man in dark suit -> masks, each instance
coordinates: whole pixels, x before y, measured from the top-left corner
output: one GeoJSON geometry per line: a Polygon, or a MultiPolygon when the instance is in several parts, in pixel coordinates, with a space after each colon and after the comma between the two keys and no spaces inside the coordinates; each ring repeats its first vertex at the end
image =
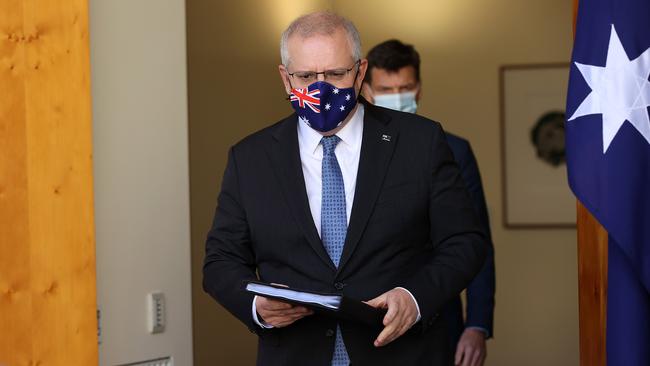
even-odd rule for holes
{"type": "MultiPolygon", "coordinates": [[[[450,346],[455,352],[455,364],[465,366],[482,366],[486,356],[486,339],[493,335],[493,320],[495,283],[494,252],[491,239],[489,245],[488,257],[482,269],[467,289],[467,319],[464,321],[460,296],[454,297],[445,307],[442,316],[448,323],[450,336],[450,346]]],[[[422,88],[420,80],[420,56],[413,46],[404,44],[398,40],[388,40],[377,45],[367,53],[368,69],[364,83],[364,95],[373,103],[392,109],[415,113],[422,88]]],[[[469,142],[463,138],[447,132],[447,141],[459,166],[463,180],[467,186],[482,227],[490,239],[489,220],[478,166],[469,142]]]]}
{"type": "Polygon", "coordinates": [[[420,116],[375,107],[358,97],[368,62],[362,58],[359,36],[353,23],[331,12],[317,12],[296,19],[282,35],[280,74],[296,113],[248,137],[231,148],[212,227],[207,237],[203,284],[204,289],[259,337],[257,362],[261,365],[451,365],[454,357],[448,352],[446,326],[437,316],[444,305],[470,283],[483,264],[488,245],[440,125],[420,116]],[[326,316],[303,307],[242,292],[241,282],[255,279],[307,290],[341,294],[387,310],[381,329],[374,329],[357,322],[326,316]]]}

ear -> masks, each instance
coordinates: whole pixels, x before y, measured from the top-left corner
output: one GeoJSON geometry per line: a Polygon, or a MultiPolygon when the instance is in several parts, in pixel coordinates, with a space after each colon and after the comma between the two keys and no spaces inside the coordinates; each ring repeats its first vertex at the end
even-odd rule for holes
{"type": "Polygon", "coordinates": [[[282,80],[285,87],[285,90],[288,95],[291,93],[291,85],[289,79],[288,71],[287,71],[285,66],[281,64],[281,65],[277,66],[282,80]]]}
{"type": "Polygon", "coordinates": [[[419,103],[420,98],[422,93],[422,86],[421,82],[418,82],[417,91],[415,97],[417,103],[419,103]]]}
{"type": "Polygon", "coordinates": [[[357,78],[355,88],[359,90],[359,93],[361,93],[362,84],[365,77],[366,71],[367,71],[368,63],[367,58],[366,60],[365,58],[360,60],[357,78]]]}

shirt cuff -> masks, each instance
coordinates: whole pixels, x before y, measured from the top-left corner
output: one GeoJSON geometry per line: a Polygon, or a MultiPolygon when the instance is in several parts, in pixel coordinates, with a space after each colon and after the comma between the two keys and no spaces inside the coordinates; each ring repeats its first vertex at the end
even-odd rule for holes
{"type": "Polygon", "coordinates": [[[397,287],[395,288],[401,289],[405,291],[410,295],[414,302],[416,306],[417,312],[417,317],[414,323],[412,324],[415,324],[421,320],[421,315],[419,306],[417,301],[413,295],[408,289],[401,287],[397,287]]]}
{"type": "Polygon", "coordinates": [[[474,329],[480,331],[484,333],[486,339],[490,337],[490,335],[489,331],[485,328],[478,326],[467,326],[466,329],[474,329]]]}
{"type": "Polygon", "coordinates": [[[252,313],[253,321],[258,325],[263,328],[267,329],[274,328],[273,326],[266,323],[260,320],[258,317],[256,309],[256,300],[258,296],[254,296],[254,298],[252,302],[252,313]]]}

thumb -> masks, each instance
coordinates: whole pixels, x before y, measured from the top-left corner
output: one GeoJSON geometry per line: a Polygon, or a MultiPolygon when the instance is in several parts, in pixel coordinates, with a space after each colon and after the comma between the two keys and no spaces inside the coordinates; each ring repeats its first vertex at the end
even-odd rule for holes
{"type": "Polygon", "coordinates": [[[382,295],[380,296],[368,301],[366,301],[366,304],[376,308],[384,308],[386,305],[386,296],[384,295],[382,295]]]}

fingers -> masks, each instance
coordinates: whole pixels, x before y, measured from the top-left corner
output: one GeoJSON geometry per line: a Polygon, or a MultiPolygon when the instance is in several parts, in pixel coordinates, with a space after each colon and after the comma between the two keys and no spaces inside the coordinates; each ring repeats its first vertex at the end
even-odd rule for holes
{"type": "Polygon", "coordinates": [[[280,315],[276,314],[267,314],[265,318],[261,313],[260,315],[266,323],[273,326],[278,328],[287,326],[302,318],[314,313],[310,310],[307,312],[294,313],[289,315],[283,314],[280,315]]]}
{"type": "Polygon", "coordinates": [[[472,354],[473,354],[472,350],[467,347],[467,348],[464,349],[463,354],[463,361],[461,365],[462,366],[471,366],[472,354]]]}
{"type": "Polygon", "coordinates": [[[309,315],[313,313],[313,311],[302,307],[293,308],[278,310],[269,310],[263,309],[257,312],[265,319],[268,317],[287,317],[300,316],[309,315]]]}
{"type": "MultiPolygon", "coordinates": [[[[374,343],[375,347],[380,347],[390,343],[406,332],[412,325],[417,315],[417,311],[409,295],[400,289],[395,289],[386,293],[383,302],[383,307],[388,309],[383,322],[385,326],[381,333],[377,337],[374,343]]],[[[374,302],[375,298],[369,302],[370,303],[374,302]]]]}
{"type": "Polygon", "coordinates": [[[460,366],[463,359],[464,351],[464,347],[460,344],[458,344],[456,349],[455,358],[454,364],[457,366],[460,366]]]}
{"type": "Polygon", "coordinates": [[[386,326],[394,321],[397,314],[398,308],[398,304],[395,303],[395,300],[392,299],[387,302],[388,308],[388,310],[384,317],[383,322],[384,325],[386,326]]]}
{"type": "Polygon", "coordinates": [[[296,313],[296,314],[281,316],[269,316],[268,320],[264,320],[269,324],[275,327],[280,328],[285,327],[292,324],[296,321],[310,314],[309,313],[305,314],[306,313],[296,313]]]}
{"type": "Polygon", "coordinates": [[[478,349],[466,345],[461,352],[462,356],[462,363],[457,362],[457,365],[466,366],[481,366],[483,363],[483,357],[482,352],[478,349]]]}
{"type": "Polygon", "coordinates": [[[455,361],[456,365],[461,366],[482,366],[485,360],[486,354],[485,335],[482,331],[470,328],[467,328],[462,334],[457,346],[455,361]]]}
{"type": "Polygon", "coordinates": [[[473,354],[472,357],[470,364],[470,366],[482,366],[483,364],[484,359],[484,355],[481,351],[477,349],[473,354]]]}
{"type": "Polygon", "coordinates": [[[294,306],[288,303],[275,300],[262,297],[257,297],[261,300],[259,301],[260,307],[261,307],[265,310],[270,311],[276,311],[292,309],[293,307],[294,306]]]}
{"type": "Polygon", "coordinates": [[[295,306],[291,304],[276,300],[258,296],[256,302],[256,311],[264,322],[275,327],[283,327],[289,325],[298,320],[306,316],[313,314],[313,311],[303,306],[295,306]]]}
{"type": "Polygon", "coordinates": [[[387,325],[377,337],[374,343],[375,347],[379,347],[384,346],[390,343],[396,339],[408,330],[408,327],[404,326],[404,325],[394,321],[394,322],[387,325]]]}
{"type": "Polygon", "coordinates": [[[312,314],[312,310],[302,307],[293,307],[293,308],[274,310],[263,309],[262,312],[257,311],[261,315],[273,316],[278,317],[283,316],[306,315],[312,314]]]}

